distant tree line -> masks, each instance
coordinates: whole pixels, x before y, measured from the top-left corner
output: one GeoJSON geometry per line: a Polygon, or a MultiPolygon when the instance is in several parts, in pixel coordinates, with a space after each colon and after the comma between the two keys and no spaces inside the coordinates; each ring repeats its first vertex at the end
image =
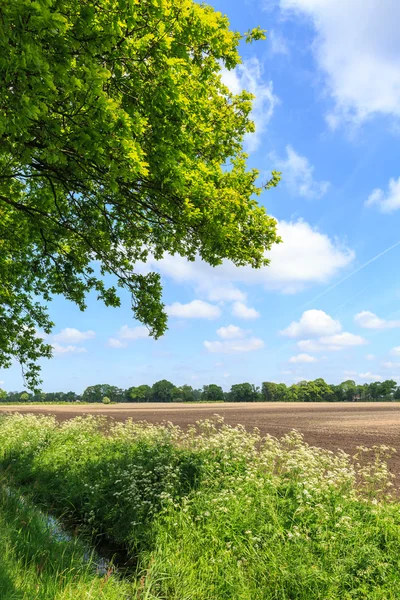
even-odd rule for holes
{"type": "Polygon", "coordinates": [[[154,383],[153,386],[143,385],[123,389],[107,384],[100,384],[88,387],[81,395],[72,392],[56,392],[32,394],[26,391],[20,392],[6,392],[0,389],[0,401],[16,403],[21,402],[87,402],[94,403],[103,402],[107,404],[111,402],[187,402],[210,401],[243,402],[321,402],[325,401],[334,402],[357,401],[400,401],[400,388],[394,380],[361,384],[357,384],[352,380],[348,380],[336,385],[327,384],[324,379],[320,378],[312,381],[301,381],[289,386],[283,383],[263,382],[261,388],[249,383],[233,384],[229,392],[224,392],[221,386],[214,384],[205,385],[200,389],[195,389],[189,385],[177,386],[165,379],[154,383]]]}

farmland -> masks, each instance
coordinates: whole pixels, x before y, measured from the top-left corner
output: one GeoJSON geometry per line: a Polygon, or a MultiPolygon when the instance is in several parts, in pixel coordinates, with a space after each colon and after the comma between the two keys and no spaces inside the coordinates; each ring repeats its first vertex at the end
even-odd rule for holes
{"type": "Polygon", "coordinates": [[[334,451],[341,449],[351,454],[355,452],[358,445],[371,446],[378,444],[384,444],[395,448],[399,451],[390,461],[390,469],[400,478],[400,403],[387,402],[373,403],[280,403],[215,403],[193,404],[175,403],[133,404],[129,403],[113,405],[106,407],[102,405],[60,406],[30,405],[0,406],[0,412],[9,412],[54,414],[60,422],[81,414],[106,415],[117,421],[122,422],[129,418],[138,421],[144,420],[153,423],[169,421],[184,428],[200,419],[210,418],[214,414],[221,415],[227,424],[234,425],[242,424],[249,430],[255,427],[259,428],[261,433],[279,437],[295,429],[303,434],[307,443],[334,451]]]}
{"type": "Polygon", "coordinates": [[[257,422],[264,428],[302,428],[320,435],[319,443],[326,443],[328,430],[345,432],[349,420],[358,418],[374,443],[373,431],[396,431],[397,407],[343,407],[336,419],[326,406],[312,425],[309,414],[317,407],[302,407],[293,414],[293,407],[242,407],[205,405],[183,408],[179,406],[113,407],[78,406],[71,421],[71,407],[38,407],[36,411],[56,412],[58,419],[51,415],[0,415],[0,459],[3,531],[0,543],[8,556],[0,574],[2,598],[31,600],[33,589],[37,600],[83,598],[169,600],[255,600],[365,599],[394,600],[400,596],[398,565],[400,506],[390,495],[392,478],[386,467],[386,449],[361,453],[355,464],[346,453],[310,447],[293,431],[278,439],[227,424],[212,414],[225,411],[226,420],[247,422],[248,429],[257,422]],[[118,551],[117,572],[97,573],[86,564],[80,540],[60,540],[47,529],[43,515],[49,512],[94,548],[107,546],[118,551]],[[139,420],[180,420],[183,427],[171,424],[153,425],[126,419],[132,415],[139,420]],[[202,418],[195,428],[188,424],[202,418]],[[99,414],[84,416],[89,410],[99,414]]]}
{"type": "Polygon", "coordinates": [[[0,574],[1,598],[31,600],[33,588],[39,600],[82,598],[169,600],[247,600],[377,599],[393,600],[400,595],[398,565],[400,506],[392,492],[392,477],[386,466],[387,449],[360,452],[356,461],[343,452],[331,452],[341,446],[353,452],[358,444],[399,444],[398,405],[233,405],[209,404],[190,406],[164,405],[14,407],[7,406],[0,417],[0,461],[3,531],[0,541],[7,559],[0,574]],[[94,550],[108,548],[108,557],[117,552],[115,573],[112,565],[104,576],[85,564],[82,542],[94,550]],[[78,538],[60,539],[46,528],[45,514],[55,515],[68,530],[73,529],[78,538]],[[293,428],[303,432],[306,439],[322,448],[309,446],[293,428]]]}

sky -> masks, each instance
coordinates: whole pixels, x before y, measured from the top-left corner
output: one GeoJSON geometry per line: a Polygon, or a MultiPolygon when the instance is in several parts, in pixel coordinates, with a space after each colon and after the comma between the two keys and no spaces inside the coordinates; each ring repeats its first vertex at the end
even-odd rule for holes
{"type": "MultiPolygon", "coordinates": [[[[233,71],[223,71],[224,80],[234,93],[246,88],[256,96],[253,111],[256,132],[244,139],[250,165],[260,170],[260,181],[266,182],[272,169],[283,171],[280,186],[264,193],[259,200],[277,220],[283,242],[269,252],[270,266],[259,270],[235,267],[229,261],[214,269],[199,261],[191,263],[180,257],[165,256],[161,261],[140,267],[161,272],[170,327],[165,336],[156,341],[148,337],[146,328],[132,319],[128,294],[121,292],[121,308],[107,308],[90,295],[86,312],[57,296],[48,308],[56,326],[49,340],[54,346],[54,359],[42,363],[43,391],[82,391],[91,384],[106,383],[125,388],[166,378],[177,385],[187,383],[197,388],[213,382],[228,390],[233,383],[270,381],[291,383],[321,377],[333,384],[350,378],[362,383],[392,378],[400,382],[400,165],[398,160],[400,144],[400,2],[392,0],[211,0],[212,7],[228,16],[232,28],[243,32],[258,25],[267,30],[267,41],[241,45],[242,64],[233,71]]],[[[23,381],[18,363],[0,373],[1,386],[7,390],[22,390],[23,381]]]]}

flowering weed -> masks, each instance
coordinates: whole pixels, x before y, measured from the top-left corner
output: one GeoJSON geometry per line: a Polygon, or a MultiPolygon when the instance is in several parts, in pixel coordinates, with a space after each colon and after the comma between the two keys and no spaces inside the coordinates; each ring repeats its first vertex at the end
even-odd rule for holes
{"type": "Polygon", "coordinates": [[[33,497],[89,528],[92,532],[124,545],[127,553],[137,560],[137,598],[144,600],[313,600],[392,600],[400,598],[399,558],[400,554],[400,505],[390,496],[391,476],[386,467],[388,448],[361,449],[354,460],[343,452],[336,453],[308,446],[297,432],[292,432],[279,440],[237,427],[226,426],[220,418],[204,421],[185,431],[173,425],[156,426],[143,423],[110,424],[93,417],[79,418],[60,425],[50,418],[8,416],[0,420],[0,464],[17,485],[29,490],[33,497]]]}

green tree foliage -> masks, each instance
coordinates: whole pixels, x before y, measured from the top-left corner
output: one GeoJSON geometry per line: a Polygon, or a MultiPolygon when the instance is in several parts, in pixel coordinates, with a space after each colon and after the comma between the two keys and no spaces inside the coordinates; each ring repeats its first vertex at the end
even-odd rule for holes
{"type": "Polygon", "coordinates": [[[397,388],[397,383],[393,380],[387,380],[382,382],[377,382],[373,384],[374,396],[373,400],[379,400],[385,398],[392,398],[397,388]]]}
{"type": "MultiPolygon", "coordinates": [[[[255,129],[249,117],[253,96],[245,91],[234,96],[220,80],[221,67],[234,68],[240,61],[238,45],[242,36],[230,30],[227,18],[210,7],[191,0],[35,0],[2,0],[0,10],[0,219],[1,225],[0,290],[0,367],[8,367],[13,355],[24,365],[28,382],[34,386],[38,381],[37,357],[51,355],[51,348],[36,336],[37,327],[49,333],[53,325],[40,299],[47,303],[54,294],[62,294],[84,310],[86,294],[93,289],[106,305],[118,306],[120,302],[116,287],[107,287],[103,275],[114,274],[118,285],[130,291],[134,317],[148,326],[152,335],[158,337],[167,329],[159,275],[135,271],[134,264],[152,255],[159,259],[166,251],[193,259],[197,252],[208,264],[217,265],[227,258],[237,265],[260,267],[268,263],[264,252],[277,242],[276,223],[254,199],[263,189],[275,186],[280,178],[277,172],[260,188],[256,183],[258,171],[248,168],[242,148],[243,135],[255,129]]],[[[248,41],[265,37],[261,29],[246,33],[248,41]]]]}
{"type": "Polygon", "coordinates": [[[296,400],[300,402],[314,402],[331,401],[335,398],[331,387],[321,378],[312,381],[302,381],[294,386],[297,392],[296,396],[296,400]]]}
{"type": "Polygon", "coordinates": [[[152,390],[150,386],[146,385],[142,385],[135,387],[130,387],[125,393],[125,400],[129,402],[150,402],[152,395],[152,390]]]}
{"type": "Polygon", "coordinates": [[[80,399],[80,395],[79,395],[72,391],[67,392],[50,392],[48,393],[38,392],[33,395],[33,402],[75,402],[80,399]]]}
{"type": "Polygon", "coordinates": [[[235,384],[231,386],[231,389],[226,399],[231,402],[257,402],[260,398],[260,393],[259,388],[252,384],[248,383],[244,383],[240,384],[235,384]]]}
{"type": "Polygon", "coordinates": [[[352,380],[348,380],[343,382],[336,386],[332,386],[335,398],[335,400],[340,401],[352,401],[356,399],[359,394],[359,386],[352,380]]]}
{"type": "Polygon", "coordinates": [[[192,402],[200,399],[201,395],[201,391],[193,389],[192,386],[186,384],[177,388],[177,396],[176,400],[184,402],[192,402]]]}
{"type": "Polygon", "coordinates": [[[225,395],[223,389],[219,386],[215,384],[203,385],[201,396],[201,400],[210,401],[224,401],[225,395]]]}
{"type": "Polygon", "coordinates": [[[287,386],[283,383],[267,382],[263,382],[262,385],[261,396],[263,401],[269,402],[284,401],[288,401],[287,392],[287,386]]]}
{"type": "Polygon", "coordinates": [[[165,379],[157,382],[153,384],[152,389],[152,395],[151,399],[155,402],[172,402],[177,395],[177,389],[174,384],[165,379]]]}
{"type": "Polygon", "coordinates": [[[55,392],[30,394],[26,392],[19,392],[15,391],[7,392],[0,390],[0,401],[6,401],[11,403],[26,402],[74,402],[82,400],[86,402],[102,402],[105,395],[113,402],[169,402],[173,401],[186,402],[203,400],[210,401],[253,402],[259,401],[276,402],[313,402],[400,401],[400,388],[394,380],[361,384],[356,384],[353,380],[348,380],[338,385],[329,385],[321,378],[313,381],[302,381],[288,387],[283,383],[263,382],[261,392],[254,384],[244,383],[232,385],[230,392],[226,394],[221,387],[215,384],[205,385],[202,390],[194,389],[189,385],[176,386],[167,380],[156,382],[153,386],[143,385],[123,390],[107,384],[102,384],[88,387],[81,396],[73,392],[55,392]]]}
{"type": "Polygon", "coordinates": [[[86,388],[82,395],[82,400],[86,402],[101,402],[104,397],[108,397],[111,401],[116,402],[122,401],[124,396],[123,391],[115,386],[113,386],[106,384],[99,384],[86,388]]]}

